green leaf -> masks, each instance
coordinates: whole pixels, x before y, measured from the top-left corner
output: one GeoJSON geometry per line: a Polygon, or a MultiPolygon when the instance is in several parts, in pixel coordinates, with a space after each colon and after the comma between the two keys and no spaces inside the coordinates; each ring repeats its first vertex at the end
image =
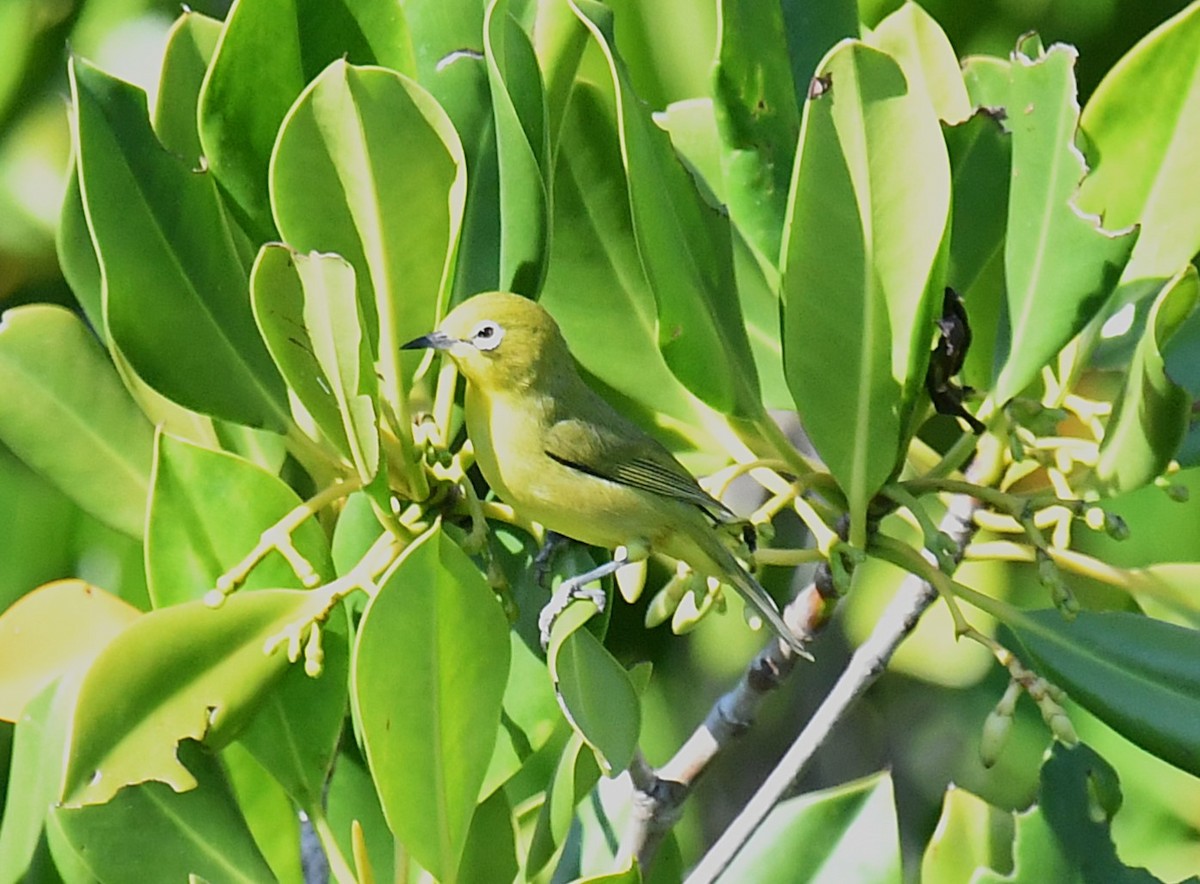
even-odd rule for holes
{"type": "Polygon", "coordinates": [[[851,506],[852,538],[861,543],[867,503],[893,472],[906,445],[909,419],[922,388],[931,343],[933,310],[942,300],[941,250],[950,204],[950,170],[941,130],[928,98],[909,89],[900,67],[888,56],[859,42],[841,43],[824,61],[818,75],[830,78],[831,89],[806,103],[785,231],[783,295],[784,368],[800,417],[813,443],[846,494],[851,506]]]}
{"type": "Polygon", "coordinates": [[[971,793],[951,784],[944,796],[940,819],[922,857],[921,880],[925,884],[959,884],[970,879],[977,869],[995,869],[1003,873],[1011,870],[1011,845],[1013,830],[1012,816],[971,793]]]}
{"type": "Polygon", "coordinates": [[[311,597],[306,591],[266,590],[236,594],[215,610],[198,601],[146,613],[105,647],[84,676],[70,726],[66,772],[61,794],[66,805],[75,806],[108,802],[123,786],[157,779],[179,792],[195,787],[197,776],[176,757],[178,745],[185,740],[200,740],[215,750],[236,737],[288,665],[285,651],[277,646],[270,655],[264,652],[265,642],[310,613],[311,597]]]}
{"type": "Polygon", "coordinates": [[[868,43],[886,53],[899,63],[913,92],[927,96],[940,120],[953,125],[964,121],[971,115],[972,109],[957,57],[945,33],[935,20],[917,4],[909,0],[885,18],[867,39],[868,43]]]}
{"type": "Polygon", "coordinates": [[[86,511],[106,524],[136,538],[143,536],[153,440],[153,429],[126,393],[106,355],[80,320],[66,309],[49,305],[28,305],[6,311],[0,323],[0,388],[13,393],[0,399],[0,438],[15,454],[86,511]]]}
{"type": "Polygon", "coordinates": [[[0,720],[15,721],[22,715],[22,709],[50,683],[72,669],[83,667],[126,627],[140,617],[141,612],[118,597],[76,579],[54,581],[27,593],[0,615],[0,720]]]}
{"type": "Polygon", "coordinates": [[[199,134],[207,161],[246,226],[260,242],[274,238],[268,195],[268,164],[280,125],[297,96],[329,63],[339,59],[358,64],[382,64],[410,74],[414,70],[413,49],[403,8],[385,0],[333,0],[321,4],[319,15],[304,0],[254,0],[233,5],[199,99],[199,134]]]}
{"type": "Polygon", "coordinates": [[[1105,511],[1121,518],[1129,529],[1129,538],[1119,541],[1102,532],[1078,530],[1073,532],[1072,548],[1120,568],[1142,568],[1167,562],[1200,562],[1200,467],[1174,472],[1170,478],[1171,485],[1177,488],[1185,500],[1176,499],[1155,485],[1146,486],[1099,502],[1099,506],[1105,511]]]}
{"type": "Polygon", "coordinates": [[[952,217],[947,283],[963,297],[973,335],[962,374],[965,384],[984,391],[990,389],[995,371],[995,354],[1005,301],[1004,286],[1004,247],[1007,222],[1011,160],[1011,138],[997,118],[987,111],[979,111],[964,123],[945,130],[952,171],[952,217]]]}
{"type": "Polygon", "coordinates": [[[365,762],[358,755],[354,741],[346,741],[337,757],[328,784],[326,799],[327,817],[343,854],[348,857],[352,855],[351,830],[353,821],[357,821],[363,830],[369,861],[377,881],[394,881],[393,865],[396,854],[395,843],[388,829],[375,787],[365,762]]]}
{"type": "Polygon", "coordinates": [[[299,254],[282,245],[267,244],[261,250],[251,275],[251,295],[256,320],[280,371],[302,405],[326,437],[352,462],[363,484],[369,484],[380,468],[379,420],[376,409],[377,381],[372,365],[371,348],[364,329],[354,269],[337,254],[299,254]]]}
{"type": "Polygon", "coordinates": [[[669,367],[687,388],[718,411],[753,419],[762,415],[756,371],[736,299],[729,297],[736,287],[728,219],[705,200],[671,147],[669,136],[658,127],[630,85],[628,74],[614,47],[612,10],[595,0],[576,0],[574,7],[604,57],[609,81],[603,88],[613,96],[629,196],[630,212],[641,261],[657,302],[659,346],[669,367]]]}
{"type": "Polygon", "coordinates": [[[105,804],[74,809],[60,807],[53,812],[68,841],[94,875],[101,880],[123,881],[155,879],[186,880],[191,874],[210,881],[255,882],[275,880],[272,871],[259,850],[222,775],[217,760],[193,745],[180,746],[184,761],[195,773],[198,787],[181,793],[162,783],[145,783],[124,789],[105,804]]]}
{"type": "Polygon", "coordinates": [[[900,882],[901,874],[899,837],[891,777],[886,772],[831,789],[791,799],[778,804],[722,875],[723,880],[797,884],[812,881],[849,881],[900,882]]]}
{"type": "Polygon", "coordinates": [[[63,768],[63,711],[68,704],[61,698],[72,696],[77,687],[78,673],[65,679],[47,682],[25,706],[13,734],[11,768],[6,784],[3,820],[0,824],[0,869],[6,881],[27,880],[26,873],[33,859],[46,819],[56,801],[63,768]]]}
{"type": "Polygon", "coordinates": [[[723,0],[718,4],[719,38],[713,73],[712,98],[719,132],[725,196],[733,222],[741,229],[748,242],[772,266],[780,253],[780,234],[787,209],[788,190],[800,121],[797,97],[792,81],[781,5],[752,3],[747,0],[723,0]]]}
{"type": "Polygon", "coordinates": [[[103,310],[103,282],[101,268],[93,245],[83,202],[77,163],[72,162],[61,209],[56,238],[56,250],[60,268],[90,325],[103,340],[108,341],[103,310]]]}
{"type": "Polygon", "coordinates": [[[93,240],[103,270],[106,325],[110,336],[140,376],[160,393],[191,409],[248,425],[280,429],[287,423],[286,391],[255,328],[246,300],[247,278],[210,174],[198,172],[162,148],[149,126],[144,93],[80,61],[72,60],[70,74],[76,119],[76,152],[84,203],[93,240]]]}
{"type": "MultiPolygon", "coordinates": [[[[201,599],[223,574],[239,562],[256,546],[262,533],[301,505],[301,499],[281,480],[235,455],[199,447],[161,433],[158,437],[146,543],[147,577],[153,603],[159,608],[201,599]]],[[[290,534],[296,549],[323,579],[333,578],[328,543],[316,519],[308,519],[290,534]]],[[[279,552],[274,549],[251,571],[244,585],[248,588],[303,588],[303,582],[279,552]]]]}
{"type": "Polygon", "coordinates": [[[198,98],[206,72],[221,33],[223,23],[185,8],[168,33],[152,121],[156,135],[166,149],[194,164],[199,164],[203,152],[197,127],[198,98]]]}
{"type": "Polygon", "coordinates": [[[276,223],[288,244],[298,251],[337,252],[355,268],[362,313],[381,379],[381,391],[406,429],[408,380],[422,357],[416,351],[400,351],[400,345],[432,329],[446,301],[454,270],[466,190],[466,168],[461,145],[446,114],[429,93],[404,75],[380,68],[358,68],[336,60],[305,90],[285,119],[271,162],[271,194],[276,223]]]}
{"type": "Polygon", "coordinates": [[[512,881],[517,877],[519,870],[516,848],[513,812],[504,790],[499,790],[478,806],[473,817],[459,873],[458,880],[466,883],[491,884],[498,881],[512,881]]]}
{"type": "Polygon", "coordinates": [[[1039,804],[1017,817],[1012,873],[1003,875],[988,871],[977,873],[971,880],[983,883],[1051,881],[1084,884],[1095,881],[1117,884],[1150,884],[1159,880],[1144,869],[1131,869],[1120,862],[1113,842],[1110,819],[1116,809],[1097,800],[1097,795],[1118,789],[1115,772],[1106,761],[1084,744],[1068,749],[1056,743],[1042,768],[1039,804]]]}
{"type": "Polygon", "coordinates": [[[547,654],[547,661],[561,707],[570,723],[596,754],[599,763],[606,776],[614,776],[628,767],[636,748],[641,726],[641,710],[639,698],[628,673],[591,632],[581,627],[595,609],[595,605],[579,604],[571,607],[555,621],[547,654]]]}
{"type": "Polygon", "coordinates": [[[529,38],[509,10],[509,0],[493,0],[488,6],[484,27],[484,46],[495,126],[496,147],[499,169],[500,251],[498,288],[536,297],[546,274],[549,252],[549,210],[547,188],[550,149],[547,114],[537,58],[529,38]]]}
{"type": "Polygon", "coordinates": [[[413,858],[441,880],[452,880],[458,870],[472,816],[494,746],[509,661],[508,625],[486,580],[466,556],[443,532],[435,528],[411,544],[368,606],[358,630],[353,657],[353,707],[389,826],[413,858]]]}
{"type": "Polygon", "coordinates": [[[833,46],[842,39],[860,37],[858,4],[852,0],[829,0],[816,4],[790,0],[781,4],[785,21],[788,51],[791,61],[793,87],[798,105],[802,105],[809,91],[813,77],[821,61],[833,46]]]}
{"type": "Polygon", "coordinates": [[[578,732],[572,731],[560,757],[536,821],[526,860],[527,871],[534,872],[542,870],[566,839],[575,815],[575,808],[593,789],[601,775],[597,754],[590,750],[584,739],[578,732]]]}
{"type": "Polygon", "coordinates": [[[1087,168],[1073,142],[1078,122],[1074,68],[1076,50],[1060,43],[1043,52],[1034,37],[1019,46],[1011,66],[1006,121],[1012,132],[1013,154],[1005,257],[1010,347],[991,396],[1001,405],[1035,380],[1044,365],[1096,315],[1113,289],[1137,238],[1136,230],[1113,234],[1097,226],[1097,219],[1082,214],[1072,201],[1087,168]]]}
{"type": "Polygon", "coordinates": [[[1008,625],[1030,657],[1030,666],[1067,691],[1071,697],[1127,739],[1166,761],[1194,775],[1200,775],[1200,655],[1196,655],[1200,632],[1125,612],[1080,612],[1073,621],[1066,621],[1055,609],[1026,613],[1008,625]]]}
{"type": "Polygon", "coordinates": [[[239,809],[255,841],[270,866],[275,880],[285,884],[303,884],[300,831],[295,824],[296,809],[288,794],[270,774],[244,749],[236,742],[222,750],[221,760],[239,809]]]}
{"type": "Polygon", "coordinates": [[[1168,279],[1200,250],[1200,217],[1188,183],[1200,178],[1200,159],[1193,147],[1200,138],[1200,58],[1195,50],[1200,40],[1200,6],[1192,4],[1143,38],[1108,72],[1085,106],[1081,121],[1096,168],[1080,187],[1079,205],[1102,216],[1111,228],[1138,224],[1142,232],[1122,276],[1122,282],[1168,279]]]}
{"type": "Polygon", "coordinates": [[[1165,285],[1153,304],[1142,336],[1127,371],[1125,382],[1106,427],[1096,468],[1096,477],[1108,491],[1117,492],[1132,490],[1151,481],[1164,471],[1178,450],[1187,430],[1192,410],[1192,397],[1167,375],[1164,353],[1171,339],[1193,312],[1200,297],[1200,281],[1195,267],[1189,265],[1165,285]]]}

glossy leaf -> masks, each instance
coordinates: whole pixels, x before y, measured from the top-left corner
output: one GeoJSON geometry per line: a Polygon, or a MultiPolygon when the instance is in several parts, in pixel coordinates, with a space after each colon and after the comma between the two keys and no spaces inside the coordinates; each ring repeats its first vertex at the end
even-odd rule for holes
{"type": "Polygon", "coordinates": [[[833,46],[843,39],[860,37],[859,6],[854,0],[828,0],[822,3],[790,2],[782,3],[794,89],[797,103],[802,104],[808,93],[819,64],[833,46]]]}
{"type": "Polygon", "coordinates": [[[723,0],[718,5],[719,37],[713,76],[712,97],[720,138],[725,197],[732,219],[760,255],[772,266],[777,260],[800,119],[797,95],[792,83],[782,4],[756,4],[742,0],[723,0]]]}
{"type": "Polygon", "coordinates": [[[562,614],[555,623],[547,653],[548,664],[560,704],[569,721],[594,752],[605,774],[611,777],[626,768],[632,759],[640,732],[641,720],[640,701],[626,670],[583,625],[589,608],[594,612],[594,604],[576,604],[562,614]]]}
{"type": "Polygon", "coordinates": [[[400,345],[432,329],[447,299],[455,264],[465,196],[465,165],[461,145],[447,115],[428,92],[406,76],[380,68],[358,68],[341,61],[332,63],[303,93],[285,119],[271,162],[271,194],[275,221],[286,242],[298,251],[336,252],[354,267],[363,319],[381,378],[381,391],[406,426],[408,379],[421,359],[420,352],[399,350],[400,345]]]}
{"type": "Polygon", "coordinates": [[[337,254],[297,254],[285,246],[269,244],[262,248],[252,273],[251,288],[255,316],[276,364],[306,411],[326,437],[351,461],[364,485],[372,482],[380,467],[379,418],[377,412],[377,381],[372,364],[372,357],[357,296],[355,270],[337,254]]]}
{"type": "Polygon", "coordinates": [[[200,90],[222,30],[222,22],[186,9],[172,27],[167,39],[152,121],[156,135],[166,149],[198,166],[203,152],[197,128],[197,107],[200,90]]]}
{"type": "Polygon", "coordinates": [[[255,328],[246,301],[247,277],[211,177],[164,151],[148,124],[145,93],[82,62],[73,61],[70,70],[76,118],[76,149],[83,200],[104,278],[105,314],[109,334],[140,376],[157,391],[191,409],[252,426],[282,428],[287,420],[285,389],[255,328]]]}
{"type": "Polygon", "coordinates": [[[413,47],[402,7],[385,0],[332,0],[321,5],[319,16],[303,0],[242,0],[231,9],[200,98],[199,134],[209,165],[236,207],[242,221],[260,241],[274,238],[268,195],[268,164],[280,125],[299,93],[331,62],[339,58],[355,64],[382,64],[410,74],[413,70],[413,47]]]}
{"type": "Polygon", "coordinates": [[[901,880],[899,834],[890,775],[878,774],[843,786],[787,800],[776,807],[721,876],[722,880],[798,884],[811,881],[860,881],[897,882],[901,880]]]}
{"type": "Polygon", "coordinates": [[[14,393],[0,400],[0,436],[7,447],[86,511],[110,526],[139,539],[144,527],[153,437],[152,428],[126,393],[112,365],[90,332],[76,316],[60,307],[41,304],[6,310],[0,323],[0,388],[14,393]]]}
{"type": "Polygon", "coordinates": [[[196,786],[196,775],[177,759],[178,744],[185,740],[202,740],[211,748],[219,748],[237,735],[288,665],[285,650],[278,647],[268,656],[263,645],[305,614],[309,593],[284,589],[235,594],[215,611],[200,601],[178,605],[144,615],[105,647],[85,675],[71,720],[62,800],[70,806],[108,802],[123,786],[157,779],[179,792],[196,786]]]}
{"type": "Polygon", "coordinates": [[[867,39],[871,45],[887,53],[899,63],[913,92],[926,95],[933,105],[939,119],[951,125],[963,122],[971,115],[971,104],[955,52],[942,28],[922,7],[910,0],[885,18],[867,39]]]}
{"type": "Polygon", "coordinates": [[[358,822],[363,832],[369,862],[377,881],[394,881],[393,862],[396,854],[394,840],[389,830],[370,774],[353,741],[347,741],[347,745],[343,745],[334,765],[325,797],[326,813],[338,844],[345,856],[352,856],[352,822],[358,822]]]}
{"type": "Polygon", "coordinates": [[[846,494],[851,506],[852,538],[861,543],[867,502],[895,470],[907,441],[909,419],[923,385],[930,344],[933,303],[941,304],[943,270],[940,254],[950,206],[950,169],[940,128],[928,98],[909,89],[901,69],[891,58],[859,42],[844,42],[824,60],[818,75],[830,78],[831,89],[806,103],[785,231],[783,296],[784,368],[800,417],[813,443],[846,494]]]}
{"type": "Polygon", "coordinates": [[[1096,468],[1096,477],[1107,490],[1116,492],[1132,490],[1151,481],[1163,472],[1177,452],[1187,430],[1192,411],[1192,399],[1188,392],[1173,381],[1166,371],[1164,353],[1171,339],[1193,312],[1200,297],[1200,282],[1195,267],[1189,265],[1165,286],[1153,304],[1140,341],[1130,363],[1123,388],[1106,427],[1096,468]]]}
{"type": "Polygon", "coordinates": [[[921,880],[927,884],[957,884],[971,879],[976,870],[983,868],[1006,872],[1011,869],[1012,816],[971,793],[951,784],[944,796],[940,819],[922,857],[921,880]]]}
{"type": "Polygon", "coordinates": [[[736,291],[728,219],[707,203],[672,150],[669,137],[657,126],[631,87],[625,67],[614,47],[612,11],[596,0],[577,0],[572,4],[605,59],[609,83],[603,86],[613,97],[630,202],[630,211],[641,262],[655,295],[658,317],[658,344],[670,368],[689,390],[720,412],[746,417],[761,416],[757,375],[733,291],[736,291]]]}
{"type": "Polygon", "coordinates": [[[1084,109],[1081,122],[1095,167],[1080,189],[1079,205],[1104,217],[1106,225],[1115,228],[1138,223],[1142,232],[1122,276],[1122,282],[1144,279],[1160,280],[1172,277],[1179,267],[1200,252],[1200,216],[1187,183],[1200,178],[1200,158],[1193,147],[1200,138],[1200,62],[1195,49],[1200,40],[1200,7],[1193,3],[1140,40],[1103,79],[1084,109]]]}
{"type": "Polygon", "coordinates": [[[468,557],[441,530],[433,529],[411,544],[368,606],[358,629],[353,656],[353,707],[389,826],[413,858],[441,880],[452,879],[459,865],[478,796],[494,746],[509,661],[508,624],[488,584],[468,557]]]}
{"type": "Polygon", "coordinates": [[[199,787],[180,793],[163,783],[151,782],[125,788],[104,805],[75,808],[58,808],[54,812],[67,840],[99,880],[187,879],[192,874],[209,881],[250,882],[273,880],[273,874],[259,850],[222,775],[218,761],[195,746],[183,746],[180,755],[194,773],[199,787]]]}
{"type": "Polygon", "coordinates": [[[1130,741],[1193,775],[1200,775],[1200,657],[1195,653],[1200,632],[1125,612],[1080,612],[1073,621],[1066,621],[1056,610],[1026,613],[1008,625],[1030,657],[1029,665],[1064,689],[1076,701],[1130,741]]]}
{"type": "Polygon", "coordinates": [[[105,645],[140,616],[141,612],[120,598],[77,579],[68,579],[47,584],[25,595],[0,615],[0,720],[15,721],[21,716],[23,707],[49,684],[70,670],[84,664],[100,652],[105,645]]]}
{"type": "Polygon", "coordinates": [[[1117,809],[1098,800],[1098,795],[1113,791],[1119,792],[1115,770],[1085,744],[1069,749],[1056,743],[1042,769],[1038,805],[1016,817],[1012,873],[1002,874],[986,871],[976,874],[971,880],[991,884],[1014,881],[1102,881],[1123,884],[1151,884],[1159,880],[1144,869],[1130,869],[1119,860],[1111,832],[1111,816],[1117,809]]]}
{"type": "Polygon", "coordinates": [[[1171,483],[1185,500],[1181,500],[1159,487],[1150,485],[1101,501],[1098,505],[1105,511],[1120,517],[1129,529],[1129,538],[1119,541],[1105,533],[1078,529],[1073,533],[1072,548],[1121,568],[1142,568],[1167,562],[1200,562],[1200,468],[1192,468],[1171,474],[1171,483]]]}
{"type": "Polygon", "coordinates": [[[102,273],[92,240],[84,207],[77,164],[72,162],[63,198],[56,237],[56,250],[60,269],[95,333],[106,342],[107,338],[103,309],[103,284],[102,273]]]}
{"type": "Polygon", "coordinates": [[[530,39],[509,11],[509,0],[493,0],[488,6],[484,27],[484,46],[495,126],[496,147],[499,166],[500,241],[499,288],[535,297],[545,277],[549,250],[549,209],[547,187],[550,154],[547,113],[537,57],[530,39]]]}
{"type": "MultiPolygon", "coordinates": [[[[261,534],[302,504],[300,499],[283,481],[233,454],[202,448],[164,434],[158,437],[147,541],[146,566],[151,596],[157,608],[199,600],[215,586],[218,578],[244,558],[258,542],[261,534]]],[[[324,579],[333,578],[328,545],[319,523],[309,518],[290,535],[297,550],[324,579]]],[[[303,582],[278,551],[272,551],[247,575],[246,588],[303,588],[303,582]]]]}
{"type": "Polygon", "coordinates": [[[1076,51],[1060,43],[1043,52],[1033,37],[1019,45],[1011,63],[1006,122],[1012,132],[1013,153],[1008,226],[1005,247],[1005,269],[1011,344],[992,394],[998,404],[1009,400],[1036,379],[1043,366],[1095,315],[1114,288],[1138,235],[1135,230],[1114,234],[1100,228],[1096,218],[1084,215],[1072,202],[1087,168],[1073,142],[1078,122],[1074,69],[1076,51]]]}

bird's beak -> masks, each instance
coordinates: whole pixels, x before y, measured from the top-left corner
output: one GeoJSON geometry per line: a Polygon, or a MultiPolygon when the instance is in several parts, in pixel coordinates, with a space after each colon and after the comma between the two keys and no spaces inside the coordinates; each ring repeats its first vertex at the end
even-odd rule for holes
{"type": "Polygon", "coordinates": [[[400,349],[404,350],[421,349],[430,349],[447,350],[457,343],[457,339],[441,331],[435,331],[402,344],[400,349]]]}

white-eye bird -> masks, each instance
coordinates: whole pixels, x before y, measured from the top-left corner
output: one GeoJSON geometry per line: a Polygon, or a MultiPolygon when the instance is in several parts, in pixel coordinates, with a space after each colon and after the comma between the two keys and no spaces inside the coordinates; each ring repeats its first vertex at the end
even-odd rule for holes
{"type": "Polygon", "coordinates": [[[449,313],[436,331],[403,345],[404,349],[433,348],[446,351],[466,379],[465,420],[480,471],[498,496],[527,518],[574,540],[616,551],[611,562],[563,582],[539,619],[544,643],[551,623],[572,598],[587,597],[603,608],[604,592],[585,588],[587,584],[655,551],[685,562],[698,572],[731,584],[795,653],[811,658],[784,621],[771,598],[724,544],[715,525],[735,519],[731,512],[699,486],[694,478],[661,444],[623,416],[585,384],[555,320],[540,304],[515,294],[495,292],[472,296],[449,313]]]}

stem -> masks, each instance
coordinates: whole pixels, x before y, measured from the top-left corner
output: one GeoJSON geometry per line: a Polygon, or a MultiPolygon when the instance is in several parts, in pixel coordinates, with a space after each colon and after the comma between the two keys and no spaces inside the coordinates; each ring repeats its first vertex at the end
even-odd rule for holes
{"type": "Polygon", "coordinates": [[[318,803],[304,809],[320,842],[328,860],[331,873],[334,879],[342,884],[356,884],[357,879],[352,868],[340,849],[333,831],[325,815],[324,810],[318,803]]]}

